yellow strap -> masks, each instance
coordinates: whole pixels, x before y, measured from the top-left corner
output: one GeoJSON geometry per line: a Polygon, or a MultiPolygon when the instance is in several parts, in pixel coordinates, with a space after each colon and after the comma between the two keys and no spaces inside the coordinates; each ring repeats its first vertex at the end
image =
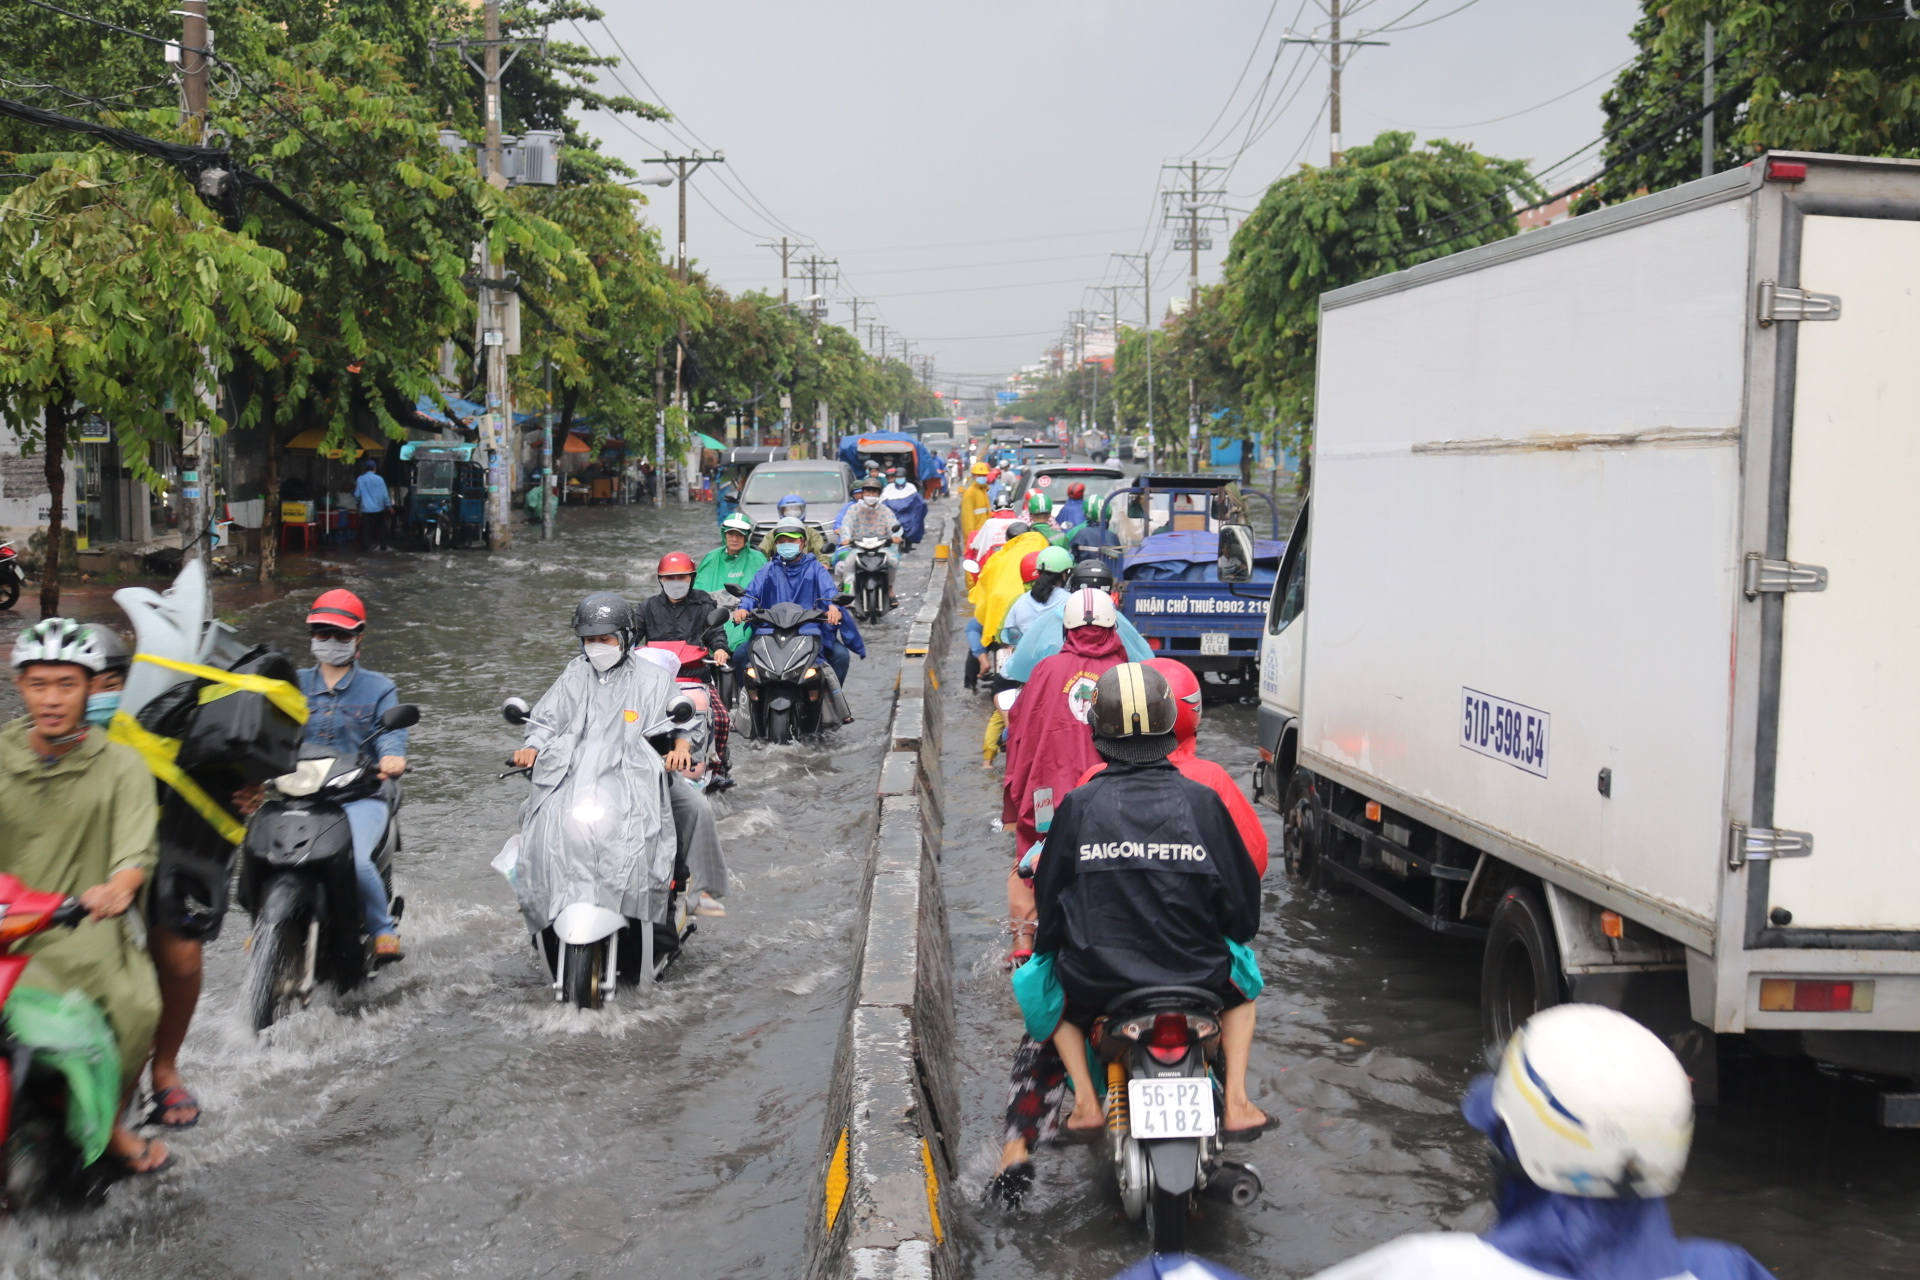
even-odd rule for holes
{"type": "Polygon", "coordinates": [[[133,661],[148,663],[231,687],[208,696],[210,691],[203,691],[200,698],[201,703],[209,702],[234,689],[263,694],[297,723],[306,724],[309,714],[306,696],[292,683],[257,675],[229,672],[218,668],[164,658],[146,653],[137,653],[133,661]]]}
{"type": "Polygon", "coordinates": [[[188,802],[202,818],[232,844],[240,845],[245,837],[245,827],[174,763],[181,746],[179,741],[150,732],[124,711],[117,711],[110,725],[109,738],[137,751],[154,776],[170,786],[188,802]]]}

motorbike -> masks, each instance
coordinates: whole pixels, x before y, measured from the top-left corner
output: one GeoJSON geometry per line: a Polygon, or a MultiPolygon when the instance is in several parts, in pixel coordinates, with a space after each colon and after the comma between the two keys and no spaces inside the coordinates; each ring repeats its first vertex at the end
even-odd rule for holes
{"type": "MultiPolygon", "coordinates": [[[[825,623],[825,608],[806,609],[792,602],[781,602],[766,608],[748,611],[751,622],[770,629],[771,634],[754,634],[749,646],[747,663],[739,678],[746,697],[750,736],[780,745],[799,736],[816,734],[836,720],[822,709],[831,698],[824,673],[827,668],[819,637],[800,629],[810,623],[825,623]]],[[[852,597],[842,593],[833,602],[842,608],[851,603],[852,597]]]]}
{"type": "Polygon", "coordinates": [[[1253,1165],[1225,1156],[1219,1121],[1224,1105],[1219,998],[1202,989],[1174,986],[1140,987],[1116,1000],[1094,1027],[1091,1046],[1106,1068],[1106,1147],[1127,1216],[1145,1222],[1154,1253],[1185,1253],[1186,1230],[1197,1193],[1244,1208],[1258,1197],[1263,1185],[1253,1165]]]}
{"type": "Polygon", "coordinates": [[[0,610],[11,609],[19,597],[23,583],[23,577],[13,542],[0,543],[0,610]]]}
{"type": "MultiPolygon", "coordinates": [[[[676,864],[664,927],[650,920],[628,918],[590,902],[576,902],[563,908],[535,940],[553,978],[554,1000],[584,1010],[597,1009],[614,998],[618,984],[637,985],[643,978],[657,983],[678,957],[699,926],[690,917],[680,892],[685,888],[686,869],[676,864]],[[660,946],[659,930],[666,927],[672,946],[660,946]],[[632,946],[637,932],[639,946],[632,946]]],[[[643,736],[662,743],[697,714],[690,699],[675,698],[665,718],[647,727],[643,736]]],[[[520,856],[519,834],[511,837],[492,865],[511,881],[520,856]]],[[[532,710],[523,698],[511,697],[501,706],[502,717],[513,726],[525,725],[532,710]]],[[[514,767],[510,757],[500,779],[518,775],[531,777],[531,767],[514,767]]]]}
{"type": "Polygon", "coordinates": [[[13,954],[13,948],[28,938],[55,928],[76,926],[90,915],[77,898],[33,891],[12,875],[0,875],[0,1003],[6,1018],[0,1030],[0,1138],[4,1143],[6,1208],[16,1213],[62,1198],[80,1198],[100,1189],[83,1178],[86,1159],[69,1136],[68,1108],[86,1106],[103,1141],[118,1108],[119,1064],[104,1016],[90,1001],[74,1008],[69,1002],[37,989],[15,989],[31,957],[13,954]],[[105,1054],[91,1073],[76,1060],[79,1045],[104,1041],[105,1054]],[[90,1079],[94,1088],[75,1088],[90,1079]]]}
{"type": "Polygon", "coordinates": [[[889,608],[889,572],[888,539],[881,537],[868,537],[853,540],[851,574],[853,606],[860,622],[869,624],[878,621],[889,608]]]}
{"type": "Polygon", "coordinates": [[[390,808],[389,822],[374,855],[396,922],[404,913],[405,899],[392,894],[392,861],[402,846],[399,824],[400,788],[382,780],[369,749],[380,733],[413,726],[421,718],[417,705],[401,704],[388,709],[352,757],[321,747],[304,747],[295,772],[272,780],[268,799],[250,820],[242,847],[237,899],[253,916],[244,1002],[254,1031],[263,1031],[295,1006],[305,1007],[322,981],[342,994],[361,986],[378,968],[371,937],[366,933],[354,864],[352,836],[344,804],[386,792],[390,808]]]}

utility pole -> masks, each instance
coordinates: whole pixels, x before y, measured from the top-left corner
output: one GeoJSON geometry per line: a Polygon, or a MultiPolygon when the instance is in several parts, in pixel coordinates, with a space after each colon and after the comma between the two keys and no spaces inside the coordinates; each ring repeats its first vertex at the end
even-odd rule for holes
{"type": "Polygon", "coordinates": [[[816,253],[795,264],[808,281],[808,316],[816,328],[825,315],[825,300],[817,296],[820,292],[819,285],[822,280],[832,283],[837,277],[838,260],[820,258],[816,253]]]}
{"type": "Polygon", "coordinates": [[[849,305],[852,311],[852,320],[851,329],[857,340],[860,328],[860,310],[865,303],[862,299],[854,298],[849,301],[849,305]]]}
{"type": "MultiPolygon", "coordinates": [[[[686,284],[688,269],[687,246],[687,182],[692,173],[708,163],[725,164],[724,152],[716,151],[704,156],[696,151],[692,155],[649,158],[644,162],[670,165],[675,171],[678,190],[678,226],[676,260],[676,279],[682,285],[686,284]]],[[[682,423],[690,427],[690,416],[687,411],[683,381],[684,358],[687,341],[687,329],[684,317],[680,320],[674,358],[673,394],[675,407],[680,411],[682,423]]],[[[688,454],[681,459],[682,501],[691,501],[694,487],[693,448],[689,445],[688,454]]],[[[656,429],[657,451],[664,453],[664,423],[656,429]]],[[[663,470],[664,458],[660,458],[655,465],[663,470]]]]}
{"type": "Polygon", "coordinates": [[[558,443],[554,435],[553,392],[551,357],[543,357],[545,392],[543,438],[545,456],[541,479],[542,487],[542,541],[552,540],[555,520],[555,509],[559,496],[557,482],[558,443]]]}
{"type": "Polygon", "coordinates": [[[1131,264],[1136,262],[1142,278],[1143,318],[1145,330],[1146,380],[1146,433],[1148,441],[1148,471],[1155,470],[1157,452],[1154,431],[1153,367],[1152,363],[1153,331],[1151,300],[1151,279],[1152,263],[1151,252],[1111,255],[1131,264]]]}
{"type": "Polygon", "coordinates": [[[1341,83],[1343,63],[1342,52],[1345,47],[1384,46],[1390,42],[1357,38],[1343,40],[1341,34],[1341,0],[1329,0],[1330,36],[1326,39],[1296,36],[1289,32],[1282,36],[1282,44],[1308,44],[1327,48],[1330,66],[1329,112],[1330,120],[1330,163],[1336,165],[1341,162],[1344,152],[1342,132],[1341,83]]]}
{"type": "Polygon", "coordinates": [[[781,258],[781,299],[783,306],[789,302],[789,258],[791,247],[788,237],[783,235],[778,243],[762,242],[756,246],[771,249],[777,249],[781,258]]]}
{"type": "Polygon", "coordinates": [[[1715,122],[1712,108],[1715,98],[1715,25],[1709,21],[1704,23],[1704,60],[1702,90],[1702,106],[1706,109],[1702,119],[1701,177],[1711,177],[1714,171],[1715,122]]]}
{"type": "MultiPolygon", "coordinates": [[[[181,537],[183,561],[203,556],[202,544],[210,532],[213,491],[211,432],[204,417],[183,431],[179,461],[184,524],[181,537]]],[[[207,133],[208,53],[212,47],[205,0],[185,0],[179,13],[182,18],[180,65],[183,104],[182,119],[190,144],[203,145],[207,133]]],[[[207,414],[217,411],[217,372],[209,362],[203,371],[200,395],[207,414]]],[[[276,447],[269,429],[268,448],[276,447]]],[[[269,502],[277,501],[277,495],[267,495],[269,502]]]]}
{"type": "MultiPolygon", "coordinates": [[[[1175,240],[1175,250],[1185,249],[1190,254],[1189,317],[1198,311],[1199,251],[1212,248],[1212,238],[1203,236],[1203,224],[1209,226],[1216,221],[1225,223],[1225,214],[1213,207],[1224,195],[1224,189],[1201,189],[1201,174],[1222,171],[1222,166],[1203,165],[1195,160],[1182,165],[1162,166],[1181,172],[1189,181],[1186,189],[1163,190],[1163,220],[1177,224],[1184,221],[1183,237],[1175,240]]],[[[1196,380],[1188,377],[1188,471],[1198,471],[1199,411],[1196,380]]]]}

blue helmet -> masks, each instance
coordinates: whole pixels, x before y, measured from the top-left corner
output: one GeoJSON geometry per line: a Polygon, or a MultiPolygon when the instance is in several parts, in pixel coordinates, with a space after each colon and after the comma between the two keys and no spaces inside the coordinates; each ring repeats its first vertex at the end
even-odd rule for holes
{"type": "Polygon", "coordinates": [[[804,517],[806,506],[806,500],[800,495],[791,493],[782,497],[777,504],[777,511],[781,516],[794,515],[804,517]]]}

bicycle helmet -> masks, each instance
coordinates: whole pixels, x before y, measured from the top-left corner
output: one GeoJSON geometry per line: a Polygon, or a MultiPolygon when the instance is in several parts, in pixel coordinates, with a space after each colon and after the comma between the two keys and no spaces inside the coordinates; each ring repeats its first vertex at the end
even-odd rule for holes
{"type": "Polygon", "coordinates": [[[11,664],[16,670],[35,663],[77,665],[95,674],[108,670],[107,657],[93,634],[94,628],[83,626],[69,619],[55,617],[45,619],[20,633],[12,651],[11,664]]]}
{"type": "Polygon", "coordinates": [[[1074,564],[1067,583],[1071,589],[1092,588],[1111,593],[1115,583],[1113,572],[1105,560],[1096,557],[1089,557],[1074,564]]]}
{"type": "Polygon", "coordinates": [[[1483,1078],[1462,1106],[1468,1120],[1498,1142],[1503,1128],[1526,1179],[1549,1192],[1598,1200],[1671,1196],[1681,1181],[1693,1133],[1692,1090],[1682,1064],[1654,1033],[1622,1013],[1596,1005],[1563,1004],[1536,1013],[1511,1037],[1490,1088],[1483,1078]]]}
{"type": "MultiPolygon", "coordinates": [[[[1123,762],[1146,763],[1165,758],[1178,746],[1174,728],[1177,719],[1176,700],[1162,673],[1141,663],[1124,663],[1102,674],[1096,686],[1090,720],[1097,752],[1123,762]]],[[[1093,595],[1112,608],[1104,593],[1078,593],[1067,606],[1070,616],[1081,595],[1093,595]]]]}

